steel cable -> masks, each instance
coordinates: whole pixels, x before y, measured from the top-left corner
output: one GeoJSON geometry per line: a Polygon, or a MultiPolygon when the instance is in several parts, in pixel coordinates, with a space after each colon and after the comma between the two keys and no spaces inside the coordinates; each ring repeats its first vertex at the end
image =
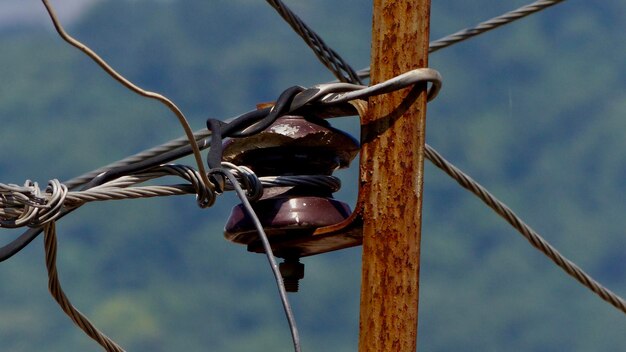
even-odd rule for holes
{"type": "Polygon", "coordinates": [[[266,0],[280,15],[305,42],[313,51],[318,59],[334,74],[336,78],[343,82],[348,82],[361,84],[361,81],[356,71],[344,61],[344,59],[325,43],[321,38],[288,7],[280,0],[266,0]]]}
{"type": "Polygon", "coordinates": [[[426,145],[425,152],[426,158],[456,181],[461,186],[471,192],[503,218],[524,237],[530,242],[530,244],[549,258],[558,266],[571,276],[600,297],[624,313],[626,313],[626,303],[622,298],[605,287],[591,277],[575,264],[561,254],[535,231],[520,218],[505,204],[499,200],[481,185],[475,181],[469,176],[448,161],[430,146],[426,145]]]}
{"type": "Polygon", "coordinates": [[[44,225],[44,237],[45,259],[48,276],[48,287],[52,296],[62,309],[81,330],[104,348],[108,352],[122,352],[125,350],[108,337],[102,333],[79,311],[74,307],[66,295],[62,288],[58,277],[58,273],[56,263],[57,248],[56,227],[55,222],[51,221],[44,225]]]}
{"type": "MultiPolygon", "coordinates": [[[[86,173],[63,182],[70,189],[84,185],[99,175],[111,170],[145,161],[149,161],[158,164],[166,163],[191,154],[191,149],[188,138],[185,135],[169,141],[157,146],[144,150],[140,152],[86,173]],[[163,157],[169,153],[172,157],[163,157]],[[158,159],[156,162],[152,159],[158,159]]],[[[211,131],[205,129],[194,131],[194,138],[198,143],[201,151],[209,146],[208,139],[211,135],[211,131]]]]}
{"type": "MultiPolygon", "coordinates": [[[[432,147],[426,143],[424,153],[426,159],[427,159],[447,174],[461,186],[474,194],[499,215],[503,218],[524,237],[537,249],[549,258],[567,273],[604,300],[612,305],[624,313],[626,313],[626,302],[619,296],[602,285],[586,273],[574,263],[569,260],[562,255],[535,231],[513,212],[507,205],[500,201],[481,185],[447,160],[432,147]]],[[[367,104],[362,101],[352,103],[359,113],[359,115],[364,115],[367,110],[367,104]]]]}
{"type": "MultiPolygon", "coordinates": [[[[79,191],[68,191],[67,187],[56,180],[51,180],[45,193],[41,192],[36,183],[27,182],[26,186],[22,187],[11,185],[0,184],[0,228],[14,228],[26,226],[41,227],[44,223],[56,220],[67,213],[88,202],[195,194],[199,206],[202,207],[216,197],[215,191],[208,190],[203,185],[199,172],[189,166],[181,165],[163,165],[142,173],[124,176],[95,187],[79,191]],[[166,176],[179,176],[190,183],[187,184],[134,186],[147,181],[166,176]]],[[[255,201],[261,197],[264,188],[278,187],[283,188],[304,187],[317,189],[324,192],[337,192],[342,184],[337,177],[326,175],[298,175],[257,177],[251,169],[225,162],[221,165],[230,171],[247,192],[250,200],[255,201]]],[[[235,186],[230,182],[226,182],[224,190],[228,191],[235,190],[235,186]]]]}
{"type": "MultiPolygon", "coordinates": [[[[163,144],[143,151],[87,173],[63,182],[70,190],[83,185],[102,173],[108,172],[112,170],[120,170],[130,165],[137,165],[137,163],[146,162],[152,164],[158,164],[165,163],[190,154],[191,147],[186,136],[169,141],[163,144]]],[[[14,240],[0,248],[0,262],[7,260],[20,251],[42,232],[43,228],[31,228],[23,233],[14,240]]],[[[194,137],[199,143],[201,149],[208,147],[208,139],[212,132],[204,130],[194,132],[194,137]]],[[[72,209],[62,211],[58,218],[60,218],[72,211],[72,209]]]]}
{"type": "MultiPolygon", "coordinates": [[[[483,22],[473,27],[467,28],[456,32],[434,41],[430,42],[429,47],[429,53],[432,53],[455,44],[466,40],[491,30],[511,23],[517,20],[538,12],[565,1],[566,0],[539,0],[483,22]]],[[[370,67],[358,71],[359,78],[368,78],[370,75],[370,67]]]]}
{"type": "MultiPolygon", "coordinates": [[[[198,172],[187,166],[177,165],[165,165],[154,171],[134,176],[127,176],[93,188],[89,190],[76,192],[68,194],[66,187],[57,181],[51,181],[48,191],[49,195],[44,202],[40,201],[42,197],[35,185],[21,187],[13,185],[0,185],[0,195],[4,197],[13,197],[17,195],[26,195],[20,198],[21,205],[43,203],[42,207],[56,209],[67,201],[73,206],[77,206],[87,201],[149,196],[153,196],[161,190],[178,194],[197,192],[199,198],[203,184],[198,172]],[[132,188],[126,193],[111,186],[127,186],[137,182],[144,182],[164,174],[174,174],[189,180],[193,185],[157,186],[150,186],[139,188],[132,188]],[[55,203],[49,207],[49,202],[55,203]]],[[[292,336],[293,345],[296,352],[301,351],[299,334],[293,313],[281,275],[266,234],[248,199],[262,193],[260,189],[244,191],[240,184],[241,181],[249,187],[260,187],[261,183],[250,169],[240,167],[226,162],[225,168],[217,168],[209,170],[210,174],[221,174],[227,179],[230,187],[235,190],[248,214],[251,218],[258,232],[278,288],[281,300],[288,322],[292,336]],[[231,170],[235,171],[236,177],[231,170]]],[[[57,244],[55,214],[46,214],[46,218],[39,221],[44,231],[44,239],[45,259],[48,276],[48,285],[50,293],[62,309],[75,324],[108,352],[121,352],[125,350],[97,329],[90,320],[74,307],[63,290],[59,278],[56,264],[57,244]]],[[[285,182],[297,182],[297,176],[291,176],[285,182]]],[[[270,182],[274,183],[281,177],[273,177],[270,182]]],[[[316,179],[305,174],[304,179],[316,179]]],[[[330,178],[326,176],[319,176],[320,179],[330,178]]],[[[310,186],[307,180],[303,185],[310,186]]]]}
{"type": "Polygon", "coordinates": [[[434,41],[429,44],[429,52],[431,53],[468,39],[504,25],[509,24],[517,20],[538,12],[565,1],[566,0],[539,0],[486,21],[480,23],[473,27],[464,29],[434,41]]]}

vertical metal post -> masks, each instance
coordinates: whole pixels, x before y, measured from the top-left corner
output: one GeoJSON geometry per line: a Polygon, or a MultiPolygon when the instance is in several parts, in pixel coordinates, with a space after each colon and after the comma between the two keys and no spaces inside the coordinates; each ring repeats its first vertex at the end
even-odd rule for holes
{"type": "MultiPolygon", "coordinates": [[[[417,343],[417,329],[423,173],[426,101],[426,84],[414,88],[370,98],[368,112],[362,121],[361,190],[363,197],[363,215],[364,219],[359,351],[364,352],[392,351],[397,352],[415,352],[417,343]]],[[[374,0],[373,17],[371,67],[371,83],[375,84],[412,69],[427,66],[429,29],[430,0],[374,0]]]]}

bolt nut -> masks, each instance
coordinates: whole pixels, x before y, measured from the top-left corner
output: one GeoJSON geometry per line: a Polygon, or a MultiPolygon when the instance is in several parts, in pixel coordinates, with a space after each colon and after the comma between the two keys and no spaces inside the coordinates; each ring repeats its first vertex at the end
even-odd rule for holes
{"type": "Polygon", "coordinates": [[[299,280],[304,277],[304,264],[299,262],[299,259],[285,259],[285,261],[279,264],[279,269],[285,285],[285,290],[288,292],[297,292],[299,288],[299,280]]]}

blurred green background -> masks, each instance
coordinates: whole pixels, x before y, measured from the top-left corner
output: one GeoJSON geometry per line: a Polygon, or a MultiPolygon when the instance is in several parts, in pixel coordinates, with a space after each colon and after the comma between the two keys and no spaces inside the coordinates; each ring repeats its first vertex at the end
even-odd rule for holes
{"type": "MultiPolygon", "coordinates": [[[[429,64],[444,76],[444,87],[439,97],[429,105],[427,141],[444,155],[490,189],[566,255],[614,291],[626,296],[626,70],[626,3],[571,0],[539,14],[432,55],[429,64]]],[[[222,229],[231,207],[239,202],[227,194],[212,209],[197,209],[193,196],[88,204],[58,223],[60,278],[72,302],[101,329],[129,351],[291,351],[290,335],[265,257],[223,240],[222,229]]],[[[421,351],[626,351],[625,317],[563,273],[492,212],[429,163],[426,167],[418,344],[421,351]]],[[[138,85],[171,97],[187,115],[194,129],[202,128],[207,117],[227,118],[252,109],[256,103],[274,100],[287,86],[308,86],[333,79],[305,45],[264,1],[102,0],[87,3],[56,1],[70,33],[102,55],[110,64],[138,85]]],[[[38,1],[7,1],[0,10],[0,124],[0,182],[21,184],[28,178],[44,184],[51,178],[64,180],[183,134],[174,117],[163,106],[135,95],[113,81],[79,51],[60,41],[38,1]]],[[[0,351],[100,351],[99,347],[74,326],[48,294],[41,237],[22,252],[0,265],[0,351]]],[[[299,293],[291,295],[305,351],[357,351],[360,278],[360,247],[304,259],[306,274],[299,293]]],[[[369,65],[371,2],[291,0],[287,3],[356,69],[369,65]]],[[[522,5],[527,1],[465,1],[433,0],[431,38],[435,39],[522,5]]],[[[341,174],[345,187],[336,197],[354,204],[356,193],[356,165],[341,174]]],[[[349,117],[333,123],[358,136],[357,120],[349,117]]],[[[7,243],[21,232],[2,229],[0,244],[7,243]]]]}

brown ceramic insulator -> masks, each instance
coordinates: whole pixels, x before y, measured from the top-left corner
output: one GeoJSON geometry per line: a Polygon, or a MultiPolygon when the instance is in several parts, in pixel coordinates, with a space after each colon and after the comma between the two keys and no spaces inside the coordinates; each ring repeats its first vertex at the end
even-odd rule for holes
{"type": "Polygon", "coordinates": [[[330,126],[325,120],[317,119],[308,120],[299,116],[283,116],[265,130],[255,135],[244,138],[234,138],[224,142],[223,160],[252,168],[258,176],[295,175],[330,175],[335,169],[347,167],[359,151],[359,143],[351,136],[330,126]]]}
{"type": "MultiPolygon", "coordinates": [[[[359,150],[359,144],[352,136],[333,128],[325,120],[313,119],[309,120],[296,116],[283,116],[261,133],[245,138],[234,138],[224,143],[223,160],[249,167],[259,176],[300,175],[331,175],[334,170],[348,166],[359,150]]],[[[351,211],[348,205],[332,198],[330,191],[306,187],[267,188],[261,200],[254,203],[253,207],[259,218],[273,246],[280,247],[281,242],[296,239],[306,240],[316,229],[340,223],[350,216],[351,211]]],[[[234,207],[225,227],[225,236],[228,240],[254,247],[259,241],[257,231],[241,204],[234,207]]],[[[291,253],[288,249],[280,248],[279,253],[291,253]]]]}
{"type": "MultiPolygon", "coordinates": [[[[303,196],[292,198],[285,198],[281,197],[264,199],[253,204],[254,209],[268,237],[272,241],[309,235],[317,228],[331,225],[341,222],[349,216],[351,211],[348,205],[340,201],[327,197],[303,196]]],[[[233,209],[225,227],[225,234],[228,240],[243,244],[251,244],[258,240],[258,235],[254,225],[246,213],[242,205],[237,205],[233,209]]]]}

